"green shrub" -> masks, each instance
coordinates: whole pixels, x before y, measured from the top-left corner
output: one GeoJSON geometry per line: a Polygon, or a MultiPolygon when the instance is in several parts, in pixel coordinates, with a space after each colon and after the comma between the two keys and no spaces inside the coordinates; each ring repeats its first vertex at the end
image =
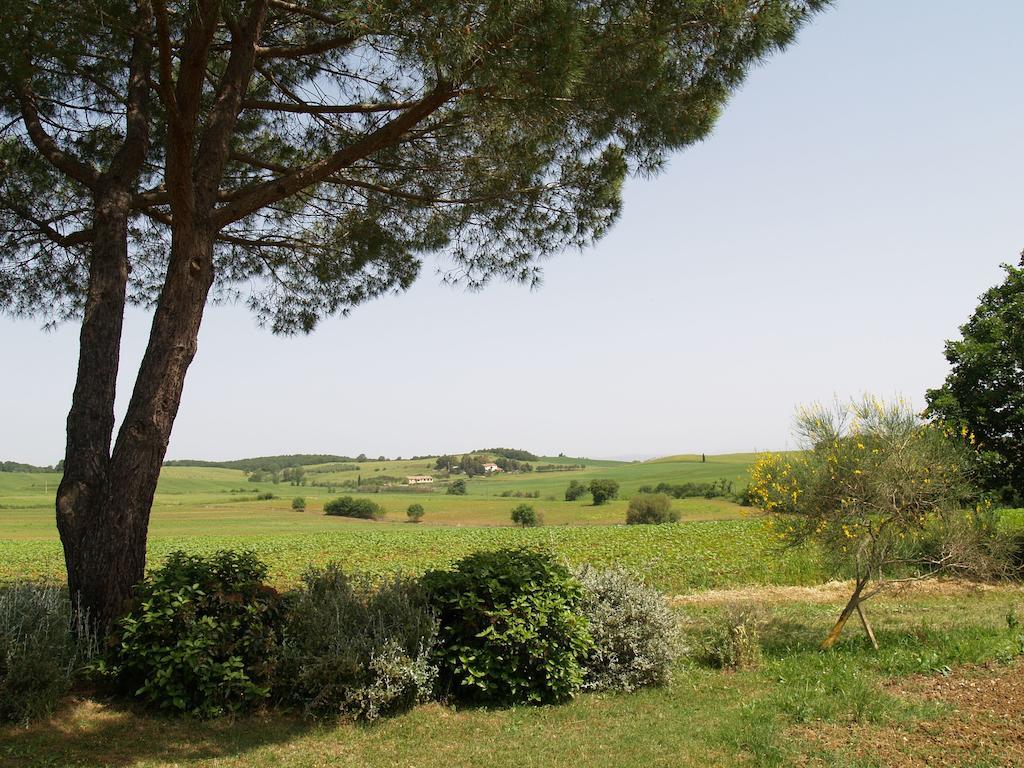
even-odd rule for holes
{"type": "Polygon", "coordinates": [[[607,501],[617,497],[619,490],[619,485],[617,481],[609,479],[593,479],[590,484],[589,489],[592,496],[594,505],[599,505],[603,504],[607,501]]]}
{"type": "Polygon", "coordinates": [[[264,492],[260,493],[256,496],[256,500],[260,501],[265,500],[271,500],[276,498],[275,494],[271,492],[264,492]]]}
{"type": "Polygon", "coordinates": [[[334,564],[309,571],[303,576],[303,585],[293,599],[284,632],[279,699],[303,709],[308,715],[320,717],[346,713],[366,721],[399,711],[429,697],[437,671],[431,660],[438,626],[422,587],[415,581],[399,577],[375,588],[365,579],[352,578],[334,564]]]}
{"type": "Polygon", "coordinates": [[[679,653],[680,637],[676,619],[662,593],[645,585],[637,576],[620,569],[599,570],[585,565],[574,572],[583,586],[582,610],[588,621],[595,647],[585,661],[584,689],[630,691],[641,687],[667,684],[671,678],[672,666],[679,653]]]}
{"type": "Polygon", "coordinates": [[[671,509],[671,500],[666,494],[660,493],[653,494],[639,493],[630,500],[626,517],[626,524],[657,524],[677,522],[679,517],[678,512],[671,509]]]}
{"type": "Polygon", "coordinates": [[[442,684],[455,696],[473,701],[507,703],[547,703],[568,700],[583,684],[583,662],[594,646],[581,611],[581,584],[548,553],[525,549],[506,549],[472,554],[458,561],[450,571],[430,571],[422,578],[440,619],[438,659],[442,684]]]}
{"type": "Polygon", "coordinates": [[[587,486],[576,480],[571,480],[570,483],[565,492],[565,501],[576,501],[588,492],[587,486]]]}
{"type": "Polygon", "coordinates": [[[379,519],[385,514],[382,507],[369,499],[358,499],[351,496],[343,496],[328,502],[324,505],[324,514],[334,516],[340,516],[363,519],[379,519]]]}
{"type": "Polygon", "coordinates": [[[407,509],[407,515],[410,521],[416,523],[420,522],[425,513],[423,506],[418,503],[412,503],[407,509]]]}
{"type": "Polygon", "coordinates": [[[306,507],[306,503],[304,497],[294,497],[291,506],[293,510],[298,511],[304,511],[306,507]]]}
{"type": "Polygon", "coordinates": [[[153,706],[205,718],[249,708],[268,698],[278,653],[283,604],[277,592],[263,583],[268,569],[252,552],[221,551],[208,557],[172,551],[163,567],[152,571],[138,587],[133,609],[116,623],[108,640],[109,656],[96,669],[121,690],[153,706]]]}
{"type": "Polygon", "coordinates": [[[513,522],[523,527],[534,527],[539,524],[537,514],[531,505],[521,504],[515,507],[511,512],[511,518],[513,522]]]}
{"type": "Polygon", "coordinates": [[[17,583],[0,589],[0,721],[24,722],[50,713],[70,687],[75,674],[96,650],[95,636],[88,630],[88,623],[84,621],[73,626],[69,600],[63,590],[55,586],[26,583],[17,583]]]}
{"type": "Polygon", "coordinates": [[[737,671],[755,669],[760,665],[762,655],[761,642],[761,632],[766,620],[762,612],[750,606],[742,605],[734,605],[728,607],[720,619],[713,623],[703,637],[699,651],[700,660],[705,664],[715,668],[737,671]]]}
{"type": "Polygon", "coordinates": [[[465,495],[467,491],[466,481],[463,479],[459,479],[449,483],[446,493],[450,495],[465,495]]]}

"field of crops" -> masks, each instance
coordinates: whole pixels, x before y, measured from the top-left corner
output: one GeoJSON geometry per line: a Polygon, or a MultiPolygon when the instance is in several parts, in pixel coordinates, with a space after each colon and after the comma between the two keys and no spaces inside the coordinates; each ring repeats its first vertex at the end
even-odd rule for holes
{"type": "MultiPolygon", "coordinates": [[[[713,586],[734,586],[756,584],[804,584],[822,581],[827,575],[807,553],[775,554],[771,540],[757,520],[682,523],[664,526],[609,526],[518,528],[423,528],[404,526],[351,525],[330,533],[236,535],[164,536],[151,538],[149,549],[150,562],[158,561],[175,548],[207,553],[222,548],[251,548],[270,565],[272,579],[281,586],[291,583],[309,566],[335,560],[347,568],[380,575],[396,572],[417,572],[444,565],[473,550],[522,545],[546,546],[573,563],[588,562],[603,565],[618,565],[645,575],[654,584],[667,592],[680,593],[713,586]]],[[[0,581],[20,577],[61,578],[64,566],[58,541],[8,541],[0,541],[0,581]]]]}
{"type": "MultiPolygon", "coordinates": [[[[654,462],[616,462],[556,457],[538,463],[587,463],[587,469],[504,475],[469,480],[467,496],[447,495],[441,482],[432,492],[398,490],[369,495],[388,513],[378,522],[324,516],[322,504],[346,491],[318,484],[382,475],[395,476],[426,472],[432,460],[360,462],[357,469],[323,473],[318,466],[307,467],[307,480],[318,485],[292,486],[285,483],[250,483],[241,470],[205,467],[166,467],[162,473],[151,519],[148,560],[158,562],[175,548],[206,553],[221,548],[250,548],[267,561],[277,584],[291,584],[307,567],[336,559],[350,569],[373,573],[416,572],[443,565],[473,550],[525,544],[549,547],[572,563],[619,565],[643,573],[655,585],[672,592],[687,592],[707,586],[819,582],[825,575],[807,554],[776,555],[762,525],[730,500],[697,498],[673,500],[683,524],[659,527],[623,526],[628,497],[644,484],[714,481],[723,478],[742,486],[750,455],[716,457],[682,456],[654,462]],[[564,501],[564,490],[571,478],[585,482],[594,477],[613,478],[622,484],[621,498],[595,507],[587,497],[575,502],[564,501]],[[534,505],[545,525],[536,529],[511,528],[510,509],[523,502],[534,505]],[[426,513],[421,525],[408,524],[405,510],[412,501],[424,505],[426,513]],[[305,497],[306,511],[291,510],[293,496],[305,497]],[[526,499],[500,495],[511,492],[540,496],[526,499]],[[275,498],[256,501],[257,493],[273,493],[275,498]]],[[[61,579],[64,563],[54,524],[53,499],[60,476],[55,473],[0,473],[0,581],[24,577],[61,579]]]]}

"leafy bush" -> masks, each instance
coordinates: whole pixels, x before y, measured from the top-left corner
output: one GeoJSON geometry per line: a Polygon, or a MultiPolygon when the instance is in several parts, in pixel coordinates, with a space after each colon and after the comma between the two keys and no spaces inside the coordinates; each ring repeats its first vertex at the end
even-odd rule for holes
{"type": "Polygon", "coordinates": [[[304,511],[306,507],[306,503],[304,497],[294,497],[291,506],[293,510],[298,511],[304,511]]]}
{"type": "Polygon", "coordinates": [[[420,522],[425,513],[424,507],[418,503],[413,503],[408,506],[407,511],[407,515],[410,521],[416,523],[420,522]]]}
{"type": "Polygon", "coordinates": [[[585,617],[581,614],[582,586],[551,554],[529,549],[504,549],[472,554],[458,561],[450,571],[430,571],[422,578],[440,619],[438,659],[442,683],[456,696],[470,700],[506,703],[543,703],[563,701],[573,696],[583,686],[583,662],[594,648],[585,617]]]}
{"type": "Polygon", "coordinates": [[[0,721],[24,722],[51,712],[59,700],[69,689],[76,671],[95,652],[96,642],[86,620],[72,625],[72,615],[70,603],[64,591],[55,586],[26,583],[17,583],[0,590],[0,721]]]}
{"type": "Polygon", "coordinates": [[[733,497],[733,481],[724,478],[710,483],[689,482],[678,484],[671,484],[664,482],[659,483],[655,486],[645,485],[637,489],[642,493],[663,493],[676,499],[702,497],[706,498],[733,497]]]}
{"type": "Polygon", "coordinates": [[[382,507],[369,499],[358,499],[351,496],[343,496],[328,502],[324,505],[324,514],[332,516],[340,516],[363,519],[379,519],[385,514],[382,507]]]}
{"type": "Polygon", "coordinates": [[[667,495],[660,493],[655,494],[639,493],[630,500],[626,517],[626,524],[657,524],[677,522],[679,518],[678,512],[671,509],[671,500],[667,495]]]}
{"type": "Polygon", "coordinates": [[[366,579],[352,578],[335,565],[308,571],[303,577],[303,585],[294,599],[285,625],[279,699],[300,707],[311,716],[326,716],[347,713],[367,721],[399,711],[427,698],[436,678],[436,666],[431,662],[438,624],[429,606],[425,591],[414,581],[399,577],[376,588],[366,579]]]}
{"type": "Polygon", "coordinates": [[[282,600],[276,591],[264,583],[268,568],[251,552],[221,551],[207,557],[177,551],[170,553],[164,566],[151,572],[138,587],[133,609],[116,623],[108,640],[110,655],[96,667],[98,672],[121,690],[159,708],[205,717],[243,710],[262,702],[269,694],[279,648],[282,600]]]}
{"type": "Polygon", "coordinates": [[[565,492],[565,501],[576,501],[588,492],[587,486],[576,480],[571,480],[570,483],[565,492]]]}
{"type": "Polygon", "coordinates": [[[276,498],[275,494],[271,492],[264,492],[256,495],[256,500],[260,501],[265,500],[271,500],[276,498]]]}
{"type": "Polygon", "coordinates": [[[446,493],[450,495],[465,495],[467,490],[466,482],[462,478],[449,483],[446,493]]]}
{"type": "Polygon", "coordinates": [[[760,640],[765,620],[762,612],[750,606],[742,605],[734,605],[728,607],[722,617],[710,626],[701,643],[700,655],[702,663],[715,668],[737,671],[753,669],[760,665],[762,654],[760,640]]]}
{"type": "Polygon", "coordinates": [[[531,505],[521,504],[515,507],[511,512],[511,518],[513,522],[523,527],[534,527],[538,525],[538,517],[536,512],[531,505]]]}
{"type": "Polygon", "coordinates": [[[610,479],[593,479],[590,484],[589,489],[592,496],[594,505],[599,505],[603,504],[607,501],[617,497],[619,490],[619,486],[618,482],[610,479]]]}
{"type": "Polygon", "coordinates": [[[582,610],[588,621],[595,648],[584,662],[585,672],[583,687],[587,690],[616,690],[629,692],[641,687],[667,684],[671,678],[671,669],[679,651],[680,639],[676,619],[661,592],[645,585],[641,579],[622,569],[599,570],[585,565],[574,573],[583,585],[582,610]]]}

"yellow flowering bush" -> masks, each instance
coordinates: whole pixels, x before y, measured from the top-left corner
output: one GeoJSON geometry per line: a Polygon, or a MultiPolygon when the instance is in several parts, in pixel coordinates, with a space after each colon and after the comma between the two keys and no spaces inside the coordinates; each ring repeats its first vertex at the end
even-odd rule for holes
{"type": "Polygon", "coordinates": [[[969,478],[969,434],[962,445],[951,442],[940,429],[922,420],[905,401],[885,402],[870,397],[848,404],[800,409],[794,428],[804,450],[791,454],[760,454],[751,471],[750,496],[769,517],[769,522],[783,543],[793,546],[813,541],[838,569],[856,574],[855,592],[826,645],[833,643],[849,615],[888,581],[951,570],[976,573],[994,568],[993,525],[980,506],[969,478]],[[871,591],[864,591],[869,581],[875,582],[871,591]]]}

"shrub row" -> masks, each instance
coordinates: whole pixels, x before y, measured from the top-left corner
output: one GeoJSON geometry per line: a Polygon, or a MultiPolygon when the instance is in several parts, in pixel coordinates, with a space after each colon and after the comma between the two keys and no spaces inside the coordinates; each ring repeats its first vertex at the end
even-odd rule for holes
{"type": "Polygon", "coordinates": [[[503,704],[560,702],[583,690],[626,690],[667,682],[675,655],[675,622],[662,595],[626,572],[585,569],[572,573],[546,551],[523,548],[476,553],[461,559],[451,569],[430,571],[421,578],[398,577],[382,583],[346,574],[337,564],[306,572],[298,589],[282,595],[265,583],[267,567],[249,552],[223,551],[207,557],[175,552],[139,585],[133,607],[108,633],[105,653],[94,658],[96,643],[85,634],[68,631],[71,614],[65,593],[55,588],[24,586],[0,591],[0,719],[23,720],[48,712],[83,670],[91,682],[157,709],[206,718],[272,704],[316,718],[344,715],[369,722],[432,698],[503,704]]]}

